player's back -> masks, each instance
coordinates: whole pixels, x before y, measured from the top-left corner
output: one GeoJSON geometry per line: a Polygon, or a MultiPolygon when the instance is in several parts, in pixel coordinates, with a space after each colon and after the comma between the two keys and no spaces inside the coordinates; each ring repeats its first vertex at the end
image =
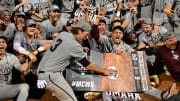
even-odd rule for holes
{"type": "Polygon", "coordinates": [[[39,65],[38,69],[41,70],[51,72],[59,71],[63,71],[65,68],[65,67],[69,65],[72,51],[74,48],[75,47],[81,47],[81,46],[75,39],[72,33],[64,32],[62,32],[52,43],[52,44],[43,57],[39,65]]]}

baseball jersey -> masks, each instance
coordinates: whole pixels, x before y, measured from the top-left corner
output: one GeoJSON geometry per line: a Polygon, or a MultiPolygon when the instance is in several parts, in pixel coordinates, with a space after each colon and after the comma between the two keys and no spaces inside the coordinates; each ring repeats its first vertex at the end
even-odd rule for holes
{"type": "Polygon", "coordinates": [[[154,0],[154,4],[152,5],[154,5],[153,9],[154,7],[153,19],[153,23],[157,25],[161,25],[165,23],[166,22],[167,24],[168,20],[168,17],[167,16],[163,11],[165,3],[164,0],[154,0]]]}
{"type": "Polygon", "coordinates": [[[45,54],[40,62],[39,66],[38,67],[38,71],[55,72],[57,72],[64,71],[67,66],[69,65],[71,60],[76,59],[78,61],[86,57],[86,55],[83,50],[83,47],[79,44],[81,43],[77,42],[72,33],[65,32],[61,32],[57,38],[52,42],[52,44],[45,54]]]}
{"type": "Polygon", "coordinates": [[[48,18],[47,20],[46,20],[42,22],[41,22],[39,27],[41,32],[42,38],[43,39],[52,40],[52,33],[53,31],[60,32],[62,30],[63,26],[63,23],[62,25],[60,20],[56,22],[56,24],[54,27],[50,22],[48,18]]]}
{"type": "Polygon", "coordinates": [[[1,61],[0,59],[0,83],[10,83],[10,82],[12,78],[11,75],[12,77],[12,71],[13,67],[16,69],[20,69],[21,67],[21,65],[18,59],[15,55],[9,53],[5,53],[5,55],[1,61]]]}
{"type": "Polygon", "coordinates": [[[13,23],[11,23],[7,26],[5,31],[3,31],[3,35],[7,37],[8,41],[13,39],[15,34],[14,34],[16,30],[15,24],[13,23]]]}
{"type": "Polygon", "coordinates": [[[16,1],[20,1],[18,0],[2,0],[0,1],[3,6],[4,7],[10,9],[11,13],[12,12],[15,6],[16,2],[16,1]]]}
{"type": "Polygon", "coordinates": [[[167,4],[171,4],[172,8],[173,11],[174,9],[174,11],[179,18],[180,16],[180,0],[165,0],[164,2],[167,4]]]}
{"type": "Polygon", "coordinates": [[[74,6],[74,4],[75,0],[54,0],[53,3],[54,4],[56,4],[60,7],[61,11],[61,12],[65,13],[69,13],[73,12],[74,6]]]}

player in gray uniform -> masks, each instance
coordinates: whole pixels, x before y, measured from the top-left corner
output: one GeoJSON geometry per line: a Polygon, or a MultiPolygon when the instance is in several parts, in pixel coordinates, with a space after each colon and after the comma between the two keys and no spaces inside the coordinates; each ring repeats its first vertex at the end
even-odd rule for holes
{"type": "Polygon", "coordinates": [[[54,0],[53,3],[54,4],[58,5],[60,9],[61,13],[61,15],[60,19],[61,19],[63,24],[65,25],[68,20],[72,18],[73,12],[75,8],[75,4],[77,4],[76,1],[78,0],[54,0]]]}
{"type": "Polygon", "coordinates": [[[14,8],[17,3],[16,1],[20,1],[18,0],[2,0],[0,1],[1,5],[5,8],[8,8],[12,14],[14,8]]]}
{"type": "Polygon", "coordinates": [[[15,12],[13,19],[14,17],[14,23],[10,23],[7,27],[5,31],[3,33],[4,37],[5,35],[8,40],[8,46],[6,51],[10,53],[14,53],[13,46],[13,41],[15,36],[15,32],[18,30],[22,30],[23,29],[22,26],[24,26],[25,14],[22,12],[15,12]]]}
{"type": "Polygon", "coordinates": [[[163,0],[154,0],[153,3],[153,16],[152,20],[154,25],[154,29],[155,29],[159,26],[164,26],[168,31],[172,31],[171,24],[170,26],[169,20],[167,16],[163,11],[165,3],[165,1],[163,0]]]}
{"type": "Polygon", "coordinates": [[[118,0],[119,2],[119,3],[116,16],[120,16],[120,18],[122,21],[122,26],[124,29],[135,25],[137,21],[135,20],[137,19],[135,15],[137,14],[137,5],[139,4],[139,0],[118,0]]]}
{"type": "Polygon", "coordinates": [[[156,29],[157,30],[153,29],[153,24],[151,19],[150,18],[146,18],[144,21],[143,23],[142,21],[142,27],[143,33],[139,35],[138,40],[139,40],[139,44],[137,49],[145,48],[145,47],[149,45],[149,47],[154,47],[156,48],[161,46],[164,45],[162,41],[163,34],[164,35],[165,35],[167,31],[167,29],[165,27],[161,26],[160,26],[156,29]]]}
{"type": "Polygon", "coordinates": [[[62,30],[63,26],[60,19],[60,10],[58,6],[57,5],[54,5],[50,6],[48,13],[49,11],[49,19],[45,20],[46,21],[41,22],[39,27],[42,35],[42,39],[47,40],[52,40],[52,32],[57,31],[55,32],[60,32],[62,30]]]}
{"type": "Polygon", "coordinates": [[[27,63],[23,65],[21,65],[19,61],[16,56],[15,56],[12,54],[7,53],[5,50],[7,47],[7,41],[6,37],[2,36],[0,36],[0,100],[6,99],[13,98],[17,97],[16,101],[26,101],[28,96],[29,88],[28,84],[23,83],[15,84],[11,84],[12,76],[12,69],[14,68],[22,72],[22,73],[28,69],[28,67],[27,63]]]}
{"type": "MultiPolygon", "coordinates": [[[[25,25],[25,29],[24,31],[20,31],[16,32],[14,40],[13,47],[17,54],[15,55],[23,55],[28,56],[31,60],[31,61],[35,62],[37,59],[37,55],[41,52],[47,50],[48,47],[45,48],[46,45],[48,45],[48,41],[47,44],[44,40],[44,42],[40,40],[34,38],[36,24],[34,20],[30,19],[27,19],[25,25]]],[[[38,59],[40,59],[39,57],[38,59]]]]}
{"type": "Polygon", "coordinates": [[[100,19],[97,17],[96,21],[94,25],[91,27],[93,28],[90,34],[91,34],[91,35],[98,43],[102,53],[110,52],[125,51],[131,52],[134,51],[131,47],[124,42],[123,43],[122,39],[124,35],[124,30],[121,26],[117,26],[113,27],[111,35],[111,37],[105,36],[107,35],[101,35],[96,33],[100,33],[98,31],[98,24],[100,19]]]}
{"type": "MultiPolygon", "coordinates": [[[[116,11],[119,5],[120,0],[96,0],[95,3],[96,7],[98,8],[103,7],[105,10],[106,16],[104,17],[108,25],[109,25],[110,25],[113,20],[116,13],[116,11]]],[[[111,26],[107,26],[109,27],[111,26]]]]}
{"type": "Polygon", "coordinates": [[[180,33],[179,35],[180,31],[180,0],[165,0],[165,4],[164,11],[166,13],[169,18],[170,22],[172,23],[173,31],[176,33],[178,33],[177,38],[178,39],[180,39],[180,33]]]}
{"type": "Polygon", "coordinates": [[[69,64],[72,59],[76,59],[78,61],[85,67],[87,67],[87,69],[95,71],[105,75],[111,75],[115,72],[114,71],[100,68],[95,65],[91,63],[86,59],[86,55],[84,51],[83,52],[83,48],[80,44],[87,36],[88,33],[90,29],[90,27],[89,23],[80,21],[76,24],[73,25],[72,33],[64,32],[60,33],[58,37],[53,42],[51,46],[44,56],[42,60],[39,65],[38,70],[38,87],[42,88],[46,86],[46,88],[52,90],[53,92],[60,101],[77,101],[77,100],[74,93],[72,89],[63,76],[63,73],[62,73],[69,64]],[[47,86],[44,81],[44,79],[47,83],[47,86]]]}
{"type": "Polygon", "coordinates": [[[153,0],[138,0],[140,1],[138,7],[137,5],[138,18],[152,18],[152,5],[153,1],[152,3],[153,0]]]}

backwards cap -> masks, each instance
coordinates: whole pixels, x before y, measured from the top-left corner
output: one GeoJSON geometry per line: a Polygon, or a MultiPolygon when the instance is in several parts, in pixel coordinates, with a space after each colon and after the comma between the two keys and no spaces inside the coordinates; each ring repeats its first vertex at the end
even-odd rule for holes
{"type": "Polygon", "coordinates": [[[91,28],[91,26],[87,21],[83,19],[84,20],[81,20],[78,22],[74,24],[72,24],[72,27],[78,27],[84,30],[85,31],[90,32],[91,28]]]}

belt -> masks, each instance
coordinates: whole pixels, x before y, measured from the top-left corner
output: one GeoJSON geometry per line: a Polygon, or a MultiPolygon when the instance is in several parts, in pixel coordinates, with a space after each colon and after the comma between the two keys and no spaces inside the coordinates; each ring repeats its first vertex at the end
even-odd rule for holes
{"type": "Polygon", "coordinates": [[[56,73],[60,72],[60,73],[64,71],[56,71],[52,72],[42,71],[37,72],[40,73],[56,73]]]}
{"type": "Polygon", "coordinates": [[[163,12],[163,10],[158,9],[154,10],[158,12],[163,12]]]}

